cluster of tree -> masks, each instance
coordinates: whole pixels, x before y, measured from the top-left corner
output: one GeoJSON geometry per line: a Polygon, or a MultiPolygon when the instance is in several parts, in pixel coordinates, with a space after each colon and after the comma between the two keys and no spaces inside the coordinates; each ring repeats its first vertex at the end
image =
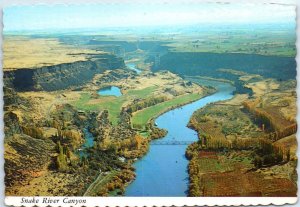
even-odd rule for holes
{"type": "Polygon", "coordinates": [[[290,135],[296,133],[297,129],[297,125],[295,122],[291,122],[287,120],[286,119],[285,123],[290,124],[282,129],[282,124],[276,122],[279,122],[278,117],[277,119],[266,111],[260,108],[255,107],[259,101],[254,101],[252,102],[244,102],[244,106],[247,110],[255,115],[255,117],[261,124],[262,129],[269,128],[273,131],[270,138],[274,141],[278,140],[282,138],[290,135]]]}
{"type": "Polygon", "coordinates": [[[274,165],[279,164],[285,161],[289,161],[290,159],[290,151],[288,150],[284,152],[281,148],[274,146],[273,143],[268,140],[264,139],[260,139],[259,142],[259,148],[255,151],[256,155],[254,157],[253,164],[254,164],[256,168],[260,168],[264,166],[270,166],[274,165]]]}
{"type": "Polygon", "coordinates": [[[80,144],[83,138],[81,133],[75,130],[62,130],[59,128],[56,130],[58,131],[57,136],[58,136],[60,140],[65,141],[66,141],[71,145],[76,147],[79,143],[80,144]]]}
{"type": "MultiPolygon", "coordinates": [[[[116,155],[115,151],[111,149],[104,150],[92,148],[88,148],[87,151],[86,163],[84,164],[88,165],[88,169],[92,171],[97,171],[98,173],[100,169],[102,172],[106,172],[119,168],[121,169],[126,168],[126,163],[121,162],[119,159],[119,155],[116,155]]],[[[82,162],[84,161],[83,159],[82,162]]]]}
{"type": "Polygon", "coordinates": [[[158,139],[163,137],[166,136],[167,132],[167,130],[158,128],[159,127],[151,127],[150,139],[158,139]]]}
{"type": "Polygon", "coordinates": [[[201,145],[200,143],[199,145],[200,141],[196,142],[195,142],[191,144],[187,147],[187,149],[185,153],[185,155],[188,160],[190,160],[195,156],[197,156],[199,151],[201,150],[201,145]]]}
{"type": "Polygon", "coordinates": [[[238,150],[247,150],[252,149],[258,146],[259,140],[255,138],[238,138],[238,137],[234,139],[231,144],[231,149],[238,150]]]}
{"type": "Polygon", "coordinates": [[[124,169],[118,173],[116,174],[118,175],[113,176],[111,180],[107,183],[97,192],[97,196],[108,196],[109,192],[111,192],[115,190],[120,190],[116,192],[118,193],[116,194],[120,195],[124,194],[125,190],[124,185],[125,187],[125,184],[132,181],[135,177],[135,175],[133,171],[126,169],[124,169]]]}
{"type": "Polygon", "coordinates": [[[147,153],[149,147],[148,146],[147,144],[143,144],[141,148],[139,149],[141,150],[126,150],[122,151],[122,154],[121,155],[126,158],[128,159],[132,159],[139,158],[146,154],[146,151],[147,153]]]}
{"type": "Polygon", "coordinates": [[[209,118],[206,116],[201,116],[199,112],[199,110],[195,112],[194,113],[191,118],[188,124],[188,127],[197,131],[199,131],[201,128],[201,123],[199,122],[205,122],[210,120],[206,118],[209,118]]]}
{"type": "MultiPolygon", "coordinates": [[[[58,119],[53,119],[51,123],[49,123],[51,127],[52,125],[52,127],[57,129],[60,128],[61,129],[64,124],[61,124],[60,121],[56,120],[58,119]]],[[[62,123],[64,123],[63,121],[62,123]]]]}
{"type": "Polygon", "coordinates": [[[196,116],[195,117],[198,123],[199,122],[206,122],[212,120],[205,114],[204,116],[199,114],[200,115],[196,116]]]}
{"type": "Polygon", "coordinates": [[[95,117],[97,121],[98,125],[103,126],[111,125],[111,122],[109,120],[109,114],[108,110],[104,110],[98,114],[97,117],[95,117]]]}
{"type": "Polygon", "coordinates": [[[68,171],[69,167],[70,160],[71,154],[71,153],[68,147],[66,146],[62,146],[59,140],[57,143],[57,145],[58,155],[56,159],[57,169],[62,172],[64,172],[68,171]]]}
{"type": "Polygon", "coordinates": [[[125,139],[120,142],[120,149],[124,149],[131,150],[136,149],[136,150],[140,149],[143,139],[140,135],[136,134],[134,137],[125,139]]]}
{"type": "Polygon", "coordinates": [[[79,167],[83,167],[86,169],[88,165],[88,159],[85,157],[81,157],[80,159],[73,156],[72,160],[71,158],[73,153],[72,150],[76,149],[81,143],[82,139],[82,135],[79,131],[75,130],[62,129],[62,123],[56,120],[53,120],[52,125],[57,129],[57,133],[53,138],[52,136],[52,140],[56,143],[57,147],[58,156],[56,158],[55,166],[58,171],[63,172],[70,172],[68,173],[75,172],[79,167]]]}
{"type": "Polygon", "coordinates": [[[209,149],[214,150],[221,151],[225,149],[229,149],[231,146],[231,144],[225,139],[219,138],[221,139],[208,139],[208,140],[206,144],[206,148],[209,149]]]}
{"type": "Polygon", "coordinates": [[[143,139],[140,135],[136,134],[135,136],[126,138],[124,139],[117,139],[112,140],[110,139],[98,140],[96,146],[98,146],[99,149],[104,150],[110,150],[115,152],[116,153],[123,150],[136,150],[140,149],[143,141],[143,139]]]}
{"type": "Polygon", "coordinates": [[[239,138],[237,137],[231,141],[227,139],[219,137],[215,137],[203,132],[202,131],[199,135],[199,140],[198,142],[191,145],[189,147],[187,150],[188,152],[190,147],[194,147],[189,150],[192,152],[194,151],[192,149],[196,148],[196,147],[200,149],[207,149],[217,151],[222,151],[225,149],[243,150],[247,150],[255,148],[259,145],[259,140],[254,138],[255,139],[249,138],[239,138]]]}
{"type": "Polygon", "coordinates": [[[278,139],[274,139],[277,140],[284,137],[291,135],[297,132],[297,123],[293,123],[288,126],[281,130],[276,131],[278,139]]]}
{"type": "Polygon", "coordinates": [[[53,119],[54,120],[46,120],[44,123],[45,126],[57,128],[59,127],[63,130],[64,130],[70,126],[74,126],[81,127],[83,126],[85,122],[87,117],[88,117],[92,114],[89,114],[89,116],[86,116],[86,114],[82,115],[82,112],[77,111],[74,107],[68,104],[62,104],[64,105],[57,106],[56,109],[51,115],[53,119]]]}
{"type": "Polygon", "coordinates": [[[126,111],[129,113],[132,113],[143,109],[157,104],[163,102],[167,100],[167,97],[163,96],[158,96],[160,97],[152,97],[145,99],[140,100],[126,107],[126,111]]]}
{"type": "Polygon", "coordinates": [[[200,171],[198,163],[198,161],[197,157],[195,157],[190,160],[188,169],[189,171],[190,178],[189,189],[189,196],[202,196],[203,192],[201,192],[201,188],[200,186],[202,182],[200,171]]]}
{"type": "Polygon", "coordinates": [[[200,136],[200,139],[202,147],[206,149],[221,151],[225,149],[227,149],[231,148],[231,143],[227,140],[224,138],[218,137],[214,137],[210,135],[205,133],[202,133],[198,136],[200,136]]]}
{"type": "Polygon", "coordinates": [[[128,129],[131,129],[131,115],[124,109],[126,108],[122,108],[122,110],[120,114],[120,119],[118,124],[123,126],[124,127],[128,129]]]}

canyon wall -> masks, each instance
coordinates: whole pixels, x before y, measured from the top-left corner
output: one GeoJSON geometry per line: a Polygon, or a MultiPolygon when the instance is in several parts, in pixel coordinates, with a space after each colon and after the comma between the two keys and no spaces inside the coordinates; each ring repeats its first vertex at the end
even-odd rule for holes
{"type": "Polygon", "coordinates": [[[93,78],[95,74],[101,73],[106,70],[111,70],[126,67],[123,59],[110,54],[101,54],[94,57],[88,60],[84,61],[78,61],[71,63],[66,63],[50,66],[46,66],[38,68],[24,68],[11,71],[4,71],[4,86],[13,88],[17,91],[37,91],[42,90],[49,91],[60,90],[68,88],[74,86],[78,86],[83,84],[89,81],[93,78]]]}

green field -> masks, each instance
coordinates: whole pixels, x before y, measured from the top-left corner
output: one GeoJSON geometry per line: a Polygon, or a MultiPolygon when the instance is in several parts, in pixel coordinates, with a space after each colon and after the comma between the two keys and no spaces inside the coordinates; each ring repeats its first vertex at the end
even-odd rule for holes
{"type": "Polygon", "coordinates": [[[131,90],[127,93],[119,97],[111,96],[99,96],[99,98],[95,99],[92,98],[90,93],[82,93],[80,99],[74,102],[73,103],[74,106],[81,110],[88,111],[100,111],[105,109],[109,111],[109,118],[111,122],[115,125],[118,123],[119,117],[123,104],[127,102],[136,98],[140,98],[142,99],[152,95],[151,94],[158,88],[156,86],[152,86],[144,89],[138,90],[131,90]],[[96,101],[92,104],[88,102],[92,100],[96,101]]]}
{"type": "Polygon", "coordinates": [[[240,53],[251,54],[270,55],[292,57],[296,56],[295,37],[295,33],[290,32],[289,30],[279,31],[274,30],[268,31],[254,31],[249,34],[249,31],[244,30],[228,33],[225,32],[216,34],[215,32],[209,33],[210,32],[195,35],[187,36],[177,36],[177,38],[181,40],[168,43],[166,46],[170,47],[170,50],[174,52],[201,52],[224,53],[240,53]]]}
{"type": "Polygon", "coordinates": [[[149,107],[137,112],[133,115],[132,122],[133,125],[145,126],[150,119],[154,117],[156,117],[166,111],[170,108],[176,106],[182,105],[198,99],[202,97],[201,96],[200,94],[185,94],[187,95],[183,95],[171,100],[160,103],[151,107],[149,107]]]}
{"type": "MultiPolygon", "coordinates": [[[[74,102],[73,101],[73,105],[80,110],[89,111],[100,111],[105,109],[109,111],[109,118],[111,122],[115,125],[119,122],[119,115],[121,111],[123,104],[127,102],[136,98],[141,98],[141,99],[145,98],[149,96],[156,90],[157,86],[153,86],[140,90],[131,90],[127,93],[119,97],[109,96],[101,96],[97,99],[93,99],[90,93],[82,93],[80,99],[74,102]],[[95,103],[88,103],[93,100],[95,100],[95,103]]],[[[145,126],[150,119],[159,115],[167,110],[171,107],[182,105],[189,102],[194,101],[200,98],[202,96],[199,94],[187,94],[178,97],[174,99],[160,103],[151,107],[149,107],[137,112],[133,115],[132,122],[135,125],[145,126]]]]}

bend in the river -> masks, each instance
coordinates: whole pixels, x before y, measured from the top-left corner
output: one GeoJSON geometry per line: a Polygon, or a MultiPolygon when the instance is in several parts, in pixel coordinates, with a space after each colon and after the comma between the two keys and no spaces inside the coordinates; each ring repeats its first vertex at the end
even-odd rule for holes
{"type": "Polygon", "coordinates": [[[218,92],[200,99],[194,102],[167,112],[163,114],[156,119],[156,122],[159,128],[163,128],[168,130],[168,134],[162,139],[152,141],[149,151],[145,156],[134,164],[136,171],[137,177],[126,189],[125,196],[187,196],[189,180],[187,171],[188,161],[185,157],[185,152],[188,145],[187,144],[198,140],[197,132],[187,127],[188,122],[194,111],[210,103],[229,99],[233,97],[234,87],[227,83],[215,81],[208,81],[204,80],[200,83],[203,85],[212,86],[216,88],[218,92]],[[162,144],[165,143],[178,143],[174,145],[170,144],[162,144]]]}

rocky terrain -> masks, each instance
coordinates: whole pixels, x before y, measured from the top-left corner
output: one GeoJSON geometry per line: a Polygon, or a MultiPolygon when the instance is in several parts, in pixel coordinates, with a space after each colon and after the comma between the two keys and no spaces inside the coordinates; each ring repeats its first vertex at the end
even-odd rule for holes
{"type": "Polygon", "coordinates": [[[7,87],[11,87],[18,91],[27,91],[38,90],[51,91],[64,89],[76,86],[81,85],[89,81],[93,78],[95,74],[101,73],[108,69],[114,69],[126,67],[123,60],[112,55],[106,54],[102,54],[88,60],[86,61],[79,61],[71,63],[63,63],[58,65],[48,66],[44,66],[40,68],[32,69],[24,68],[18,69],[11,71],[4,71],[4,82],[7,87]]]}

